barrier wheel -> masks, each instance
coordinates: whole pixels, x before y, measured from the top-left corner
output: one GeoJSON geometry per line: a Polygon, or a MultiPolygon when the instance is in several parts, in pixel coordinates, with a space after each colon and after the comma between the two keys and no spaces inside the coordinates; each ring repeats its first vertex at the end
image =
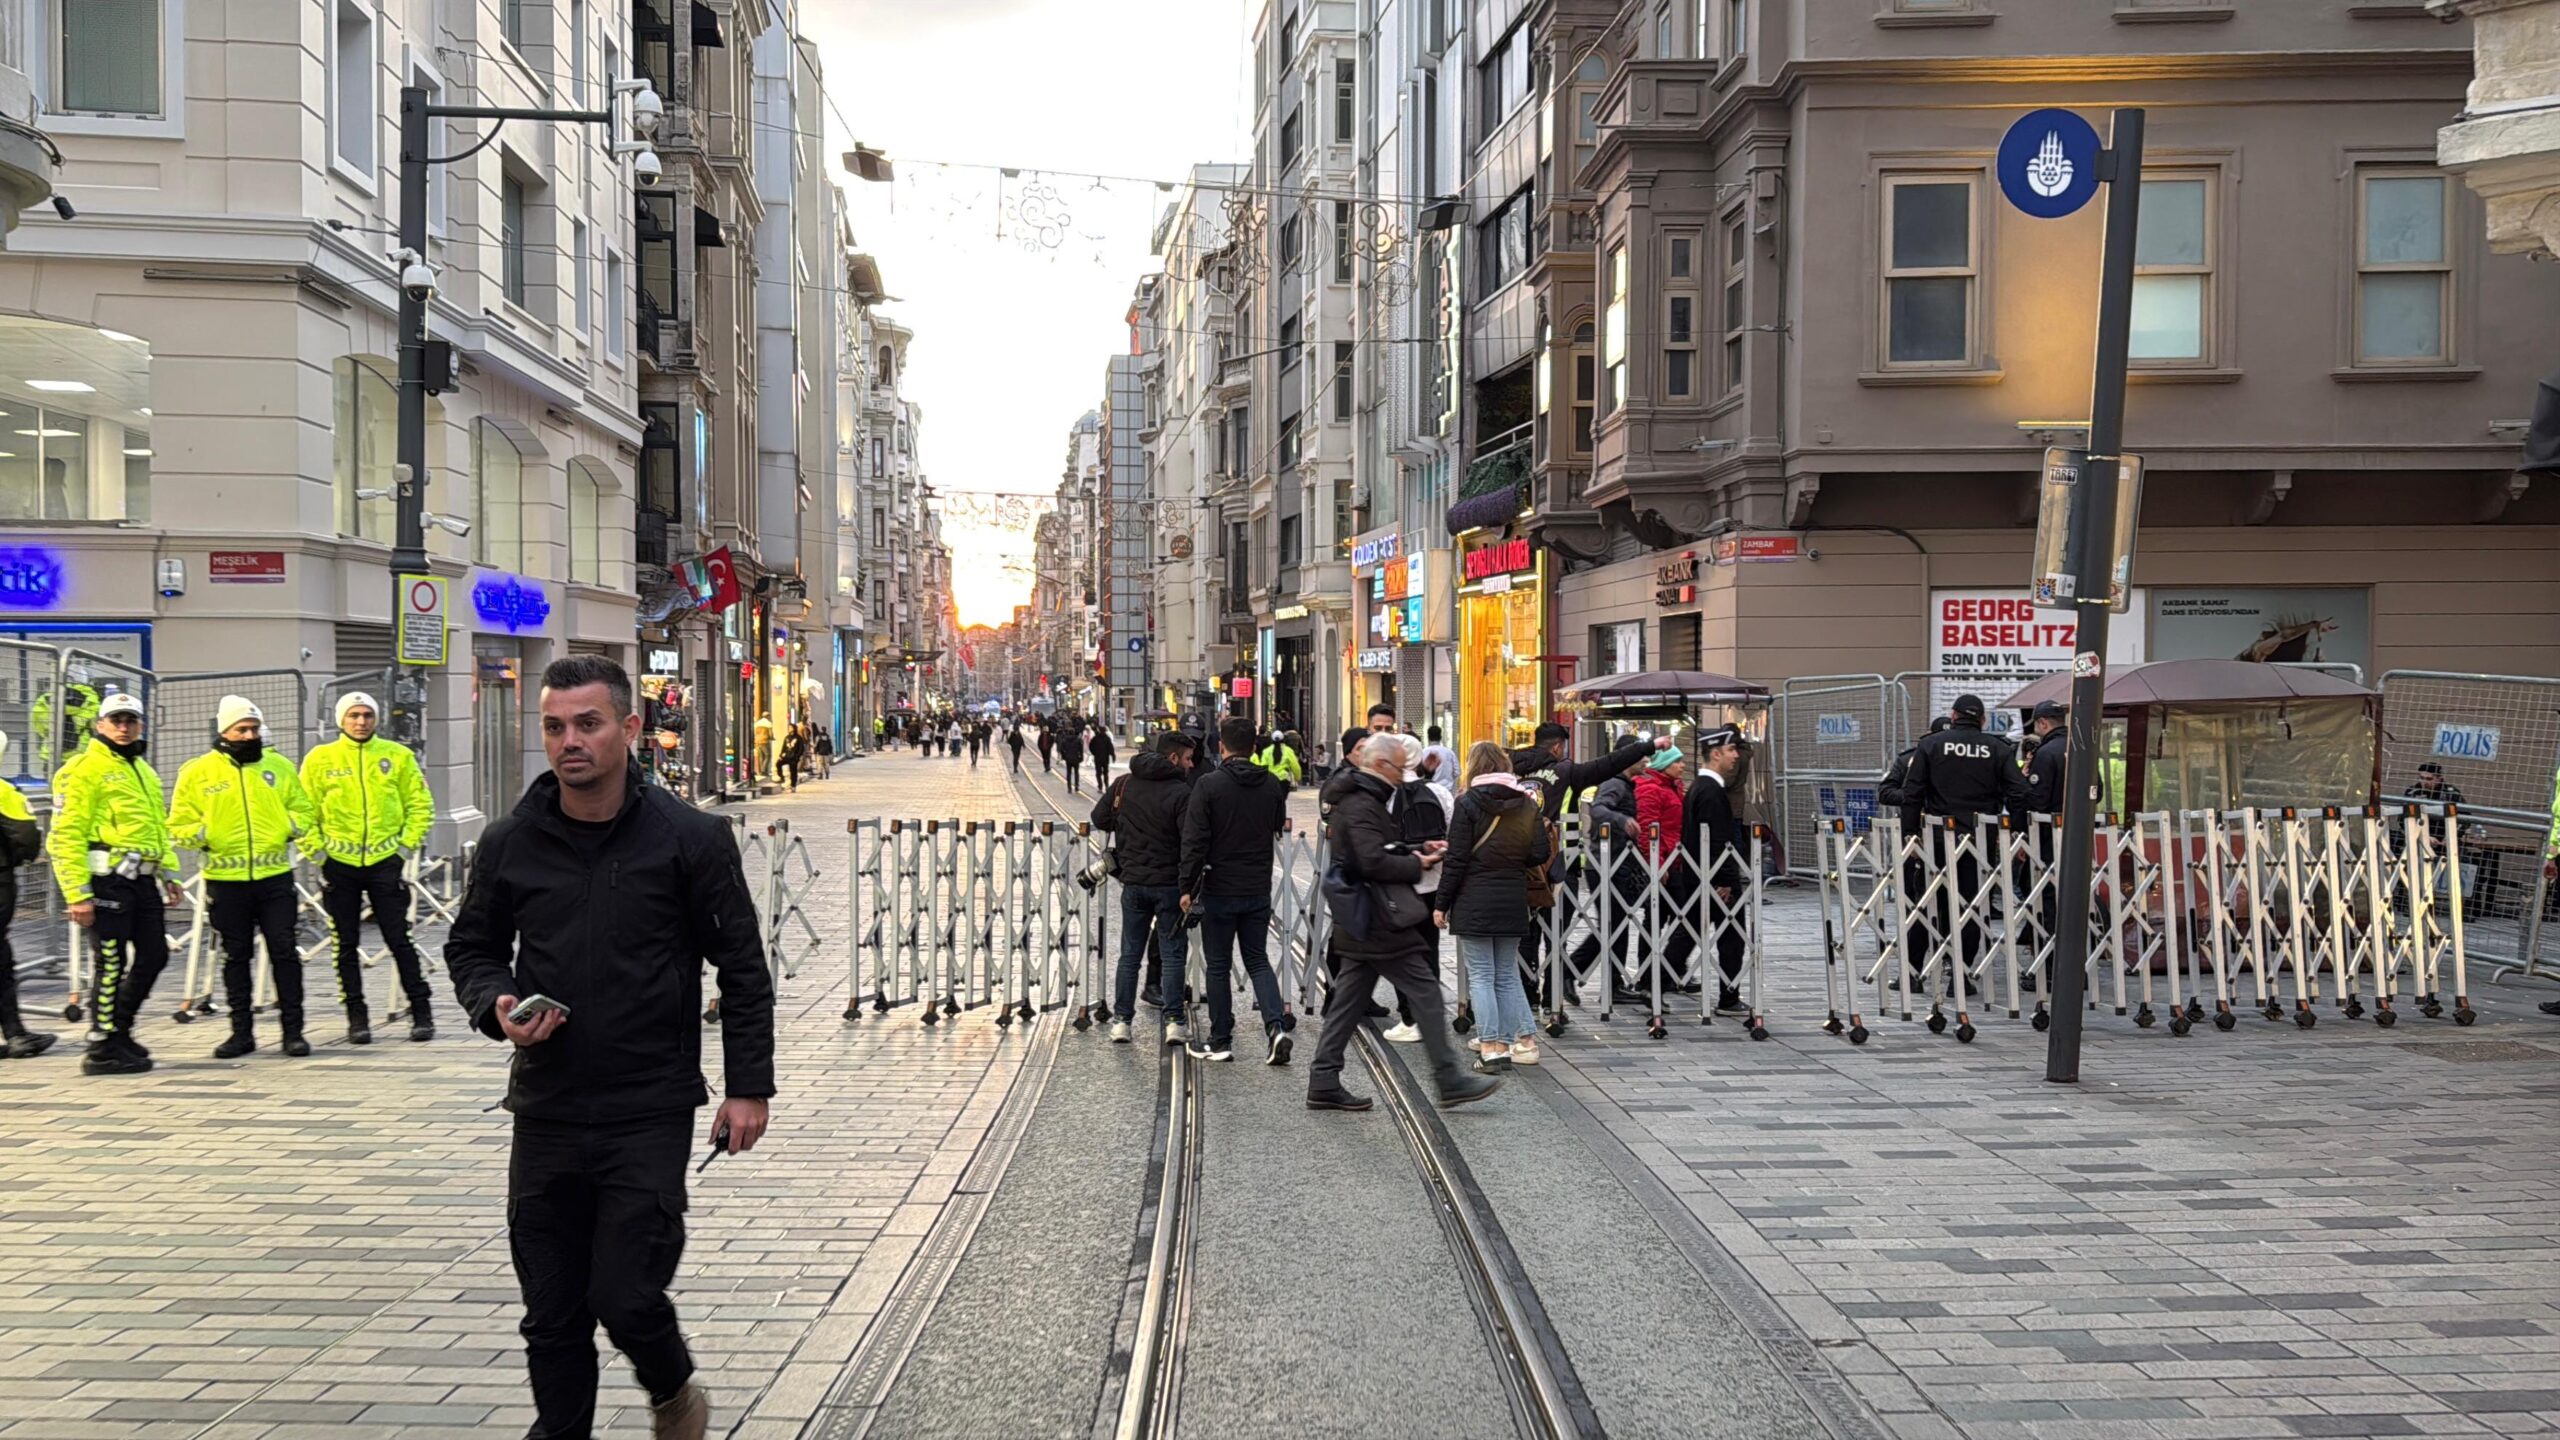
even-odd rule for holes
{"type": "Polygon", "coordinates": [[[2237,1020],[2236,1013],[2227,1010],[2218,1012],[2214,1017],[2214,1023],[2217,1029],[2227,1032],[2236,1028],[2237,1020]]]}
{"type": "Polygon", "coordinates": [[[1836,1036],[1841,1035],[1844,1031],[1844,1026],[1837,1014],[1833,1013],[1827,1018],[1822,1027],[1824,1033],[1836,1036]]]}
{"type": "Polygon", "coordinates": [[[2138,1028],[2150,1029],[2157,1023],[2157,1017],[2147,1005],[2140,1008],[2133,1018],[2138,1028]]]}
{"type": "Polygon", "coordinates": [[[1661,1040],[1667,1037],[1667,1027],[1665,1021],[1658,1015],[1649,1022],[1647,1033],[1649,1038],[1656,1040],[1661,1040]]]}
{"type": "Polygon", "coordinates": [[[1751,1039],[1755,1041],[1767,1041],[1770,1033],[1765,1024],[1755,1021],[1750,1026],[1748,1033],[1751,1039]]]}
{"type": "Polygon", "coordinates": [[[847,1006],[842,1015],[842,1019],[848,1022],[855,1022],[859,1020],[862,1012],[858,1002],[847,1006]]]}
{"type": "Polygon", "coordinates": [[[2295,1019],[2299,1028],[2306,1030],[2314,1028],[2317,1021],[2316,1014],[2307,1008],[2297,1011],[2295,1019]]]}
{"type": "Polygon", "coordinates": [[[929,1004],[923,1008],[921,1019],[924,1026],[930,1028],[936,1025],[941,1018],[936,1008],[929,1004]]]}
{"type": "Polygon", "coordinates": [[[1948,1023],[1946,1016],[1942,1013],[1933,1012],[1927,1017],[1926,1024],[1928,1029],[1933,1033],[1942,1033],[1946,1030],[1948,1023]]]}
{"type": "Polygon", "coordinates": [[[1010,1007],[1002,1007],[997,1010],[995,1021],[1000,1030],[1009,1029],[1013,1018],[1010,1007]]]}
{"type": "Polygon", "coordinates": [[[1549,1018],[1543,1027],[1547,1035],[1551,1037],[1561,1036],[1565,1031],[1567,1024],[1565,1017],[1560,1013],[1549,1018]]]}
{"type": "Polygon", "coordinates": [[[2375,1015],[2375,1023],[2382,1028],[2390,1028],[2396,1024],[2397,1012],[2386,1008],[2377,1011],[2375,1015]]]}
{"type": "Polygon", "coordinates": [[[2284,1013],[2282,1007],[2276,1002],[2270,999],[2262,1012],[2269,1021],[2282,1020],[2284,1013]]]}
{"type": "Polygon", "coordinates": [[[193,1022],[195,1016],[193,1012],[183,1007],[173,1013],[172,1019],[179,1024],[188,1024],[193,1022]]]}
{"type": "Polygon", "coordinates": [[[956,1017],[961,1010],[955,997],[947,995],[943,1001],[941,1007],[942,1013],[947,1017],[956,1017]]]}
{"type": "Polygon", "coordinates": [[[1862,1025],[1853,1025],[1847,1030],[1847,1037],[1853,1045],[1863,1045],[1869,1037],[1870,1032],[1862,1025]]]}
{"type": "Polygon", "coordinates": [[[2343,1007],[2343,1014],[2350,1019],[2361,1019],[2366,1012],[2360,997],[2350,996],[2343,1007]]]}
{"type": "Polygon", "coordinates": [[[2471,1025],[2476,1021],[2477,1013],[2470,1006],[2463,1006],[2455,1011],[2454,1015],[2457,1025],[2466,1027],[2471,1025]]]}
{"type": "Polygon", "coordinates": [[[1975,1027],[1969,1023],[1961,1023],[1955,1027],[1955,1037],[1959,1043],[1969,1043],[1973,1041],[1977,1033],[1975,1027]]]}
{"type": "Polygon", "coordinates": [[[2199,1000],[2192,998],[2187,1002],[2185,1013],[2189,1021],[2199,1021],[2205,1018],[2206,1012],[2199,1000]]]}
{"type": "Polygon", "coordinates": [[[884,993],[875,993],[872,1002],[872,1009],[875,1014],[885,1014],[892,1008],[884,993]]]}
{"type": "Polygon", "coordinates": [[[1018,1002],[1015,1008],[1017,1018],[1027,1023],[1033,1019],[1036,1012],[1027,998],[1018,1002]]]}
{"type": "Polygon", "coordinates": [[[2430,1019],[2441,1018],[2444,1012],[2441,1003],[2430,1001],[2421,1005],[2421,1012],[2425,1017],[2430,1019]]]}
{"type": "Polygon", "coordinates": [[[1451,1028],[1455,1034],[1464,1035],[1472,1033],[1475,1028],[1474,1018],[1469,1007],[1460,1007],[1451,1020],[1451,1028]]]}
{"type": "Polygon", "coordinates": [[[67,1022],[77,1022],[83,1018],[83,1007],[75,1002],[66,1005],[62,1011],[63,1019],[67,1022]]]}
{"type": "Polygon", "coordinates": [[[2190,1033],[2193,1023],[2185,1014],[2181,1013],[2172,1017],[2169,1023],[2168,1029],[2173,1036],[2184,1036],[2190,1033]]]}
{"type": "Polygon", "coordinates": [[[2048,1031],[2052,1022],[2050,1013],[2043,1010],[2037,1010],[2031,1017],[2030,1022],[2034,1031],[2043,1032],[2048,1031]]]}

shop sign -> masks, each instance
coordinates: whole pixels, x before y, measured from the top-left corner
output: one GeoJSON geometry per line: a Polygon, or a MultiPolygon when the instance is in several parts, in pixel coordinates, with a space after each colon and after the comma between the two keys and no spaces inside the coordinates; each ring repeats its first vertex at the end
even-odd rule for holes
{"type": "Polygon", "coordinates": [[[1462,561],[1463,576],[1470,584],[1532,570],[1535,564],[1534,552],[1527,537],[1515,537],[1468,550],[1462,561]]]}
{"type": "Polygon", "coordinates": [[[1716,540],[1716,559],[1718,564],[1788,562],[1801,558],[1802,537],[1792,534],[1730,534],[1716,540]]]}
{"type": "Polygon", "coordinates": [[[1425,598],[1420,595],[1412,595],[1402,602],[1402,624],[1399,639],[1406,643],[1419,643],[1426,639],[1424,619],[1425,615],[1425,598]]]}
{"type": "Polygon", "coordinates": [[[1302,604],[1293,604],[1276,608],[1273,613],[1274,622],[1283,622],[1307,618],[1310,613],[1309,607],[1302,604]]]}
{"type": "Polygon", "coordinates": [[[51,609],[62,599],[66,572],[62,561],[56,552],[41,546],[0,547],[0,606],[19,609],[51,609]]]}
{"type": "Polygon", "coordinates": [[[1408,562],[1401,557],[1386,563],[1381,572],[1384,597],[1391,600],[1401,599],[1409,592],[1409,573],[1408,562]]]}
{"type": "Polygon", "coordinates": [[[1381,647],[1361,649],[1357,656],[1357,669],[1366,672],[1377,672],[1392,671],[1395,667],[1395,650],[1381,647]]]}
{"type": "Polygon", "coordinates": [[[1352,562],[1355,570],[1362,570],[1398,558],[1400,554],[1400,532],[1388,531],[1369,538],[1355,541],[1352,550],[1352,562]]]}
{"type": "Polygon", "coordinates": [[[1688,551],[1673,560],[1657,566],[1655,599],[1658,606],[1670,607],[1693,604],[1696,600],[1695,582],[1698,575],[1699,562],[1695,551],[1688,551]]]}
{"type": "Polygon", "coordinates": [[[2497,727],[2448,723],[2440,723],[2436,726],[2432,753],[2435,757],[2486,762],[2494,762],[2498,757],[2501,730],[2497,727]]]}
{"type": "Polygon", "coordinates": [[[539,628],[548,618],[552,609],[551,601],[538,582],[511,574],[495,573],[485,575],[472,586],[472,601],[475,612],[484,623],[513,633],[539,628]]]}
{"type": "MultiPolygon", "coordinates": [[[[2068,669],[2075,652],[2076,623],[2068,614],[2038,610],[2026,589],[2009,590],[1939,590],[1932,594],[1931,633],[1931,670],[1956,674],[1977,673],[2004,676],[2043,674],[2068,669]]],[[[2119,666],[2143,661],[2141,626],[2110,628],[2108,663],[2119,666]]]]}
{"type": "Polygon", "coordinates": [[[2264,662],[2316,662],[2370,664],[2372,633],[2370,592],[2360,588],[2226,587],[2153,591],[2151,637],[2153,659],[2228,658],[2264,662]]]}
{"type": "Polygon", "coordinates": [[[680,652],[674,649],[650,648],[646,653],[646,666],[648,673],[674,675],[680,672],[680,652]]]}
{"type": "Polygon", "coordinates": [[[1252,677],[1238,676],[1233,679],[1230,688],[1230,694],[1237,699],[1249,699],[1253,697],[1255,683],[1252,677]]]}
{"type": "Polygon", "coordinates": [[[1394,637],[1393,610],[1381,608],[1372,612],[1370,619],[1370,631],[1372,638],[1391,641],[1394,637]]]}
{"type": "Polygon", "coordinates": [[[285,552],[278,550],[247,551],[239,550],[213,550],[208,555],[207,577],[213,583],[276,584],[286,580],[285,552]]]}

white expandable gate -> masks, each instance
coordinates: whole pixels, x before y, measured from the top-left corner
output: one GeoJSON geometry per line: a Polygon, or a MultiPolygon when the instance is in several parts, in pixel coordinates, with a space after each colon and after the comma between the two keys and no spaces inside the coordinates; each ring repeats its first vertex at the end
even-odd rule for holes
{"type": "Polygon", "coordinates": [[[1087,826],[1040,822],[850,820],[847,1021],[917,1003],[927,1026],[994,1004],[1000,1027],[1073,1004],[1076,1029],[1107,1019],[1110,974],[1104,950],[1107,881],[1087,826]]]}
{"type": "MultiPolygon", "coordinates": [[[[2183,1036],[2209,1017],[2219,1030],[2235,1029],[2240,1008],[2310,1029],[2324,1003],[2346,1018],[2396,1024],[2404,995],[2428,1019],[2451,1011],[2457,1024],[2472,1024],[2459,887],[2461,828],[2458,806],[2405,802],[2387,807],[2166,812],[2104,818],[2095,835],[2084,1003],[2183,1036]]],[[[2026,824],[1931,817],[1918,833],[1904,834],[1897,816],[1882,816],[1862,832],[1834,820],[1819,835],[1828,1032],[1864,1044],[1870,1016],[1924,1017],[1930,1030],[1972,1040],[1977,1006],[2046,1028],[2060,878],[2051,861],[2059,842],[2050,816],[2026,824]]]]}

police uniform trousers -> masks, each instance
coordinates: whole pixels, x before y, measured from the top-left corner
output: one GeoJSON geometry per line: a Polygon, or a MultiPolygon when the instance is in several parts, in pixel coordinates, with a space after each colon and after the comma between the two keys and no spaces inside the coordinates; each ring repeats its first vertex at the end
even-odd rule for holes
{"type": "Polygon", "coordinates": [[[304,1023],[303,986],[296,923],[299,899],[290,871],[255,880],[206,880],[208,917],[224,951],[223,977],[226,1002],[235,1032],[245,1032],[251,1026],[253,1001],[252,972],[258,938],[264,936],[280,1022],[287,1036],[300,1034],[304,1023]]]}
{"type": "Polygon", "coordinates": [[[695,1368],[667,1291],[683,1254],[687,1164],[695,1135],[694,1111],[689,1109],[598,1123],[516,1116],[510,1157],[507,1206],[510,1249],[526,1312],[520,1326],[537,1417],[526,1440],[589,1440],[594,1424],[599,1373],[594,1334],[600,1324],[654,1402],[671,1398],[691,1379],[695,1368]]]}
{"type": "Polygon", "coordinates": [[[157,876],[126,877],[108,873],[91,877],[95,919],[90,934],[96,948],[97,969],[93,1012],[96,1031],[104,1039],[128,1035],[168,959],[164,904],[157,876]]]}
{"type": "Polygon", "coordinates": [[[352,1010],[366,1006],[360,942],[363,911],[368,905],[386,948],[391,952],[411,1016],[421,1019],[427,1017],[433,996],[409,929],[410,892],[404,878],[404,858],[396,853],[365,866],[329,859],[322,863],[323,905],[335,940],[335,965],[341,1004],[352,1010]]]}

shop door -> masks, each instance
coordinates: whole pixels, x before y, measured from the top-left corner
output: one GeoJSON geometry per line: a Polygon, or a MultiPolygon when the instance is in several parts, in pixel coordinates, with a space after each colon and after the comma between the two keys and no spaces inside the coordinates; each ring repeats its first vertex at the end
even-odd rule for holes
{"type": "Polygon", "coordinates": [[[522,761],[522,723],[519,694],[520,657],[513,646],[481,649],[475,653],[473,697],[473,765],[477,806],[485,816],[495,817],[511,813],[523,794],[522,761]]]}

